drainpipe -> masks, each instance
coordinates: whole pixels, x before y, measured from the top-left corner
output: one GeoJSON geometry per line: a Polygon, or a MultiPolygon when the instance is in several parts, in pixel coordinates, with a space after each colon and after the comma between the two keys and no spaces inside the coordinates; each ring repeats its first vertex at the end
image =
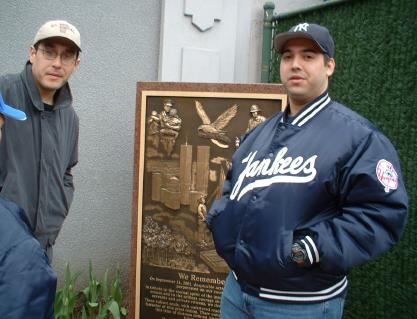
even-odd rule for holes
{"type": "Polygon", "coordinates": [[[268,83],[270,75],[270,64],[272,48],[271,42],[272,42],[272,29],[273,12],[275,8],[275,4],[272,2],[266,2],[263,7],[264,11],[263,38],[262,57],[261,74],[261,83],[268,83]]]}

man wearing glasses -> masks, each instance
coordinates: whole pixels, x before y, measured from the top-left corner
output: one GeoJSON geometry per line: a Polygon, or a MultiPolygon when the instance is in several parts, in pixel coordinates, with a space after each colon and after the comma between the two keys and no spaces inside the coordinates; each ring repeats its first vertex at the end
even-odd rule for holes
{"type": "Polygon", "coordinates": [[[27,120],[19,125],[14,121],[5,120],[3,131],[3,138],[0,144],[0,195],[18,204],[26,213],[35,236],[46,251],[50,262],[52,258],[52,247],[68,212],[73,198],[74,187],[71,171],[78,161],[78,133],[79,127],[78,118],[72,105],[72,96],[68,81],[80,62],[79,56],[81,51],[80,33],[74,26],[65,21],[49,21],[40,27],[29,50],[29,60],[21,74],[7,75],[0,77],[0,91],[6,104],[15,105],[27,114],[27,120]]]}

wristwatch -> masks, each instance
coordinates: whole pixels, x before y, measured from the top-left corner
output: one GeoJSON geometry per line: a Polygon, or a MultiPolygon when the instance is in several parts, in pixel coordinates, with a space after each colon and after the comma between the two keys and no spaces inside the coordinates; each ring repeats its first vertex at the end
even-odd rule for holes
{"type": "Polygon", "coordinates": [[[296,263],[301,266],[305,265],[307,260],[307,252],[298,242],[294,242],[291,249],[291,259],[296,263]]]}

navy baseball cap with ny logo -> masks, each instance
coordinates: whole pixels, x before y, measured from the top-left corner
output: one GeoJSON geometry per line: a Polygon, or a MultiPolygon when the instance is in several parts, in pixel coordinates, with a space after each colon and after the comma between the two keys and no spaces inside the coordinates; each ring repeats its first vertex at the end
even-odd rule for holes
{"type": "Polygon", "coordinates": [[[10,106],[5,103],[1,94],[0,95],[0,113],[7,117],[9,117],[18,120],[26,120],[26,114],[22,111],[10,106]]]}
{"type": "Polygon", "coordinates": [[[294,26],[287,32],[280,33],[275,36],[274,43],[274,47],[277,51],[281,53],[284,48],[285,43],[291,39],[302,38],[310,39],[315,42],[322,51],[325,54],[331,58],[334,58],[335,52],[335,45],[332,37],[328,29],[324,27],[317,24],[307,23],[301,23],[295,26],[294,26]]]}

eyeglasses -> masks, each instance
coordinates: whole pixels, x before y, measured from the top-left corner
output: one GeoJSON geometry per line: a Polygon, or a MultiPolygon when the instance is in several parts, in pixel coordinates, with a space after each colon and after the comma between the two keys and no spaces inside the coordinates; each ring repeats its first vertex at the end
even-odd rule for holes
{"type": "Polygon", "coordinates": [[[67,66],[75,62],[76,58],[76,54],[75,53],[65,52],[59,55],[58,54],[57,52],[51,49],[36,48],[38,49],[36,50],[40,50],[42,53],[45,59],[50,60],[54,60],[59,56],[60,56],[61,62],[62,64],[67,66]]]}

